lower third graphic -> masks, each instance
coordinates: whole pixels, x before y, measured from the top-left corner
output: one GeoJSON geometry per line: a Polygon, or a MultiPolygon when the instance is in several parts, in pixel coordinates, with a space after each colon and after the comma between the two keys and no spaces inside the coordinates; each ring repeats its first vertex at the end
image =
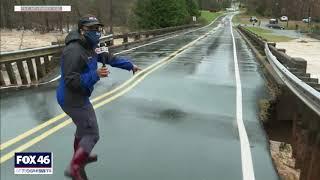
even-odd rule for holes
{"type": "Polygon", "coordinates": [[[15,161],[14,174],[53,174],[53,167],[52,163],[53,157],[51,152],[22,152],[20,153],[15,153],[15,157],[14,159],[15,161]]]}

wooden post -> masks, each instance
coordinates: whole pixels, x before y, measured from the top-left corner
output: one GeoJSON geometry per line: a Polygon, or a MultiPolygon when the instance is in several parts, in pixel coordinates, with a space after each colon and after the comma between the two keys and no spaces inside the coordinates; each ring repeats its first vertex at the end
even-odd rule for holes
{"type": "Polygon", "coordinates": [[[123,44],[128,43],[128,34],[125,34],[123,38],[123,44]]]}
{"type": "Polygon", "coordinates": [[[312,156],[313,144],[315,144],[317,134],[313,133],[314,132],[307,131],[304,147],[303,161],[302,164],[301,168],[300,179],[307,179],[310,168],[310,166],[312,162],[312,156]]]}
{"type": "Polygon", "coordinates": [[[109,29],[110,34],[113,34],[113,4],[112,0],[109,0],[109,19],[110,31],[109,29]]]}
{"type": "Polygon", "coordinates": [[[313,147],[312,157],[307,179],[310,180],[317,180],[320,176],[320,170],[319,172],[320,164],[319,165],[320,157],[320,133],[318,133],[316,142],[313,147]]]}
{"type": "Polygon", "coordinates": [[[55,66],[59,65],[60,61],[60,54],[53,54],[50,59],[50,61],[49,66],[52,67],[57,67],[55,66]]]}
{"type": "Polygon", "coordinates": [[[113,38],[112,40],[109,40],[105,41],[107,47],[108,46],[109,48],[109,46],[113,46],[114,44],[113,38]]]}
{"type": "Polygon", "coordinates": [[[44,57],[44,61],[45,73],[49,73],[50,72],[50,68],[51,68],[49,59],[48,55],[45,55],[44,57]]]}
{"type": "Polygon", "coordinates": [[[27,59],[26,61],[27,63],[29,74],[31,82],[36,82],[35,70],[34,69],[32,59],[27,59]]]}
{"type": "Polygon", "coordinates": [[[295,157],[296,157],[297,149],[296,151],[297,143],[297,129],[298,119],[299,121],[298,117],[298,113],[296,112],[293,113],[292,124],[292,148],[293,146],[292,151],[292,156],[295,157]]]}
{"type": "Polygon", "coordinates": [[[44,69],[41,63],[40,57],[35,57],[35,61],[37,70],[37,78],[38,80],[44,77],[45,74],[44,69]]]}
{"type": "Polygon", "coordinates": [[[139,35],[141,34],[136,34],[134,37],[134,41],[135,41],[139,40],[141,36],[139,35]]]}
{"type": "Polygon", "coordinates": [[[295,164],[295,168],[300,169],[302,168],[304,156],[303,157],[304,153],[305,148],[304,150],[304,148],[305,142],[304,142],[306,134],[306,130],[304,130],[299,126],[297,126],[297,136],[296,153],[296,157],[295,155],[296,160],[295,164]]]}
{"type": "Polygon", "coordinates": [[[5,86],[6,85],[3,77],[2,70],[0,70],[0,86],[5,86]]]}
{"type": "Polygon", "coordinates": [[[5,63],[5,65],[10,81],[10,83],[13,85],[17,85],[17,83],[16,76],[15,76],[13,68],[11,62],[7,62],[9,63],[5,63]]]}
{"type": "Polygon", "coordinates": [[[17,61],[17,65],[20,76],[22,83],[23,84],[28,84],[28,82],[25,70],[23,66],[23,61],[17,61]]]}

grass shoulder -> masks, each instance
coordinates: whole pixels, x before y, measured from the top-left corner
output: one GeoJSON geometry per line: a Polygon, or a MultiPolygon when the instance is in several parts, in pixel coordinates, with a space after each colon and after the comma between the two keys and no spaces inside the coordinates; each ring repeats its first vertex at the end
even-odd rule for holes
{"type": "Polygon", "coordinates": [[[271,30],[255,27],[246,27],[247,29],[256,34],[267,40],[269,42],[287,42],[292,40],[295,39],[287,36],[276,35],[272,34],[272,31],[271,30]]]}
{"type": "Polygon", "coordinates": [[[214,20],[214,19],[223,14],[222,10],[221,12],[213,12],[202,10],[201,11],[201,15],[199,20],[201,24],[208,24],[214,20]]]}
{"type": "MultiPolygon", "coordinates": [[[[246,26],[247,29],[256,34],[262,37],[268,41],[271,42],[287,42],[293,40],[294,38],[282,35],[278,35],[272,33],[274,32],[271,30],[259,27],[259,23],[256,23],[256,25],[254,28],[252,24],[249,20],[252,15],[250,14],[248,14],[244,11],[234,16],[233,21],[234,24],[240,24],[246,26]]],[[[269,21],[269,18],[257,15],[256,16],[259,21],[265,21],[263,22],[269,21]]]]}

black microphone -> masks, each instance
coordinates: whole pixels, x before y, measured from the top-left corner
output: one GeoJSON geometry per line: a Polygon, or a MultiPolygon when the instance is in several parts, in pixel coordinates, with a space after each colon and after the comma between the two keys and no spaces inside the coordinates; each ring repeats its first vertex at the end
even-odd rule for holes
{"type": "MultiPolygon", "coordinates": [[[[102,67],[106,67],[106,57],[108,56],[107,52],[102,52],[101,55],[102,61],[102,65],[103,63],[102,67]]],[[[101,48],[102,47],[106,47],[106,43],[102,42],[102,44],[101,42],[99,47],[101,48]]]]}

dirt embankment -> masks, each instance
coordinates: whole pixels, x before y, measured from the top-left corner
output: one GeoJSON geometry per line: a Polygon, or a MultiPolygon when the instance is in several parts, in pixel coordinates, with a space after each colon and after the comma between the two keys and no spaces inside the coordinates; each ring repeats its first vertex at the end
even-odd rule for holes
{"type": "Polygon", "coordinates": [[[55,42],[59,40],[63,40],[65,38],[66,34],[66,33],[63,34],[59,32],[53,32],[42,34],[28,30],[24,31],[10,30],[1,30],[1,52],[18,50],[23,49],[47,46],[51,45],[51,42],[55,42]]]}
{"type": "MultiPolygon", "coordinates": [[[[66,37],[67,33],[56,32],[52,32],[41,34],[43,33],[36,32],[29,30],[21,31],[23,30],[15,30],[1,29],[0,32],[1,47],[0,50],[2,52],[18,50],[23,49],[33,48],[46,46],[50,46],[52,41],[53,42],[63,42],[65,37],[66,37]]],[[[129,32],[129,29],[125,27],[114,27],[113,30],[115,34],[119,34],[127,32],[129,32]]],[[[118,44],[122,43],[122,39],[117,39],[114,44],[118,44]]],[[[130,37],[129,41],[134,41],[130,37]]]]}

